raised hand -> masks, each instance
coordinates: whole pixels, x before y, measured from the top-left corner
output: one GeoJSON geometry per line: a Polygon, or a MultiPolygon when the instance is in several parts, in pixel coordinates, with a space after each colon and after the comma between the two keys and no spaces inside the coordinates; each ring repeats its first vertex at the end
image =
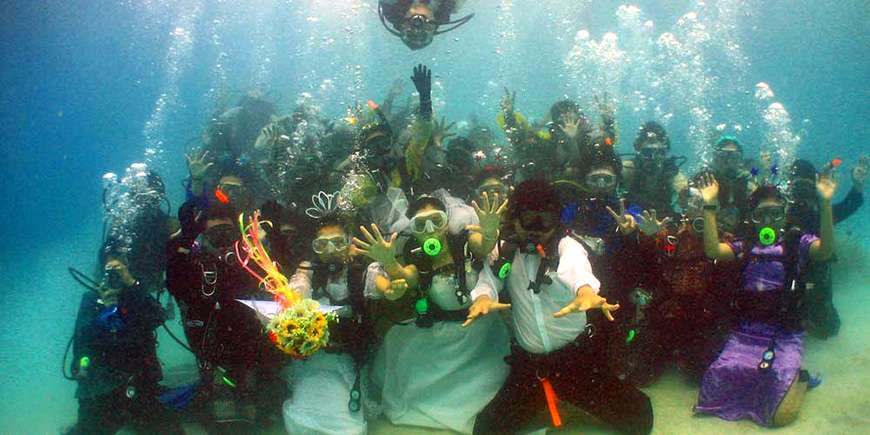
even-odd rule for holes
{"type": "Polygon", "coordinates": [[[641,215],[641,219],[637,226],[642,233],[646,235],[654,235],[661,231],[662,227],[672,220],[669,216],[661,220],[657,220],[657,213],[655,209],[648,211],[643,211],[641,215]]]}
{"type": "Polygon", "coordinates": [[[496,237],[500,226],[502,217],[508,206],[508,200],[506,197],[502,202],[499,193],[494,193],[491,201],[488,192],[482,192],[482,199],[483,204],[482,208],[475,200],[471,204],[478,217],[480,225],[469,225],[465,228],[471,231],[481,232],[487,240],[491,240],[496,237]]]}
{"type": "Polygon", "coordinates": [[[559,124],[559,128],[570,138],[576,138],[581,129],[584,119],[576,114],[572,113],[566,115],[564,121],[563,120],[564,125],[559,124]]]}
{"type": "Polygon", "coordinates": [[[827,175],[821,174],[823,175],[817,175],[817,180],[816,185],[817,191],[819,198],[823,201],[831,201],[836,191],[837,183],[832,175],[832,174],[827,175]]]}
{"type": "Polygon", "coordinates": [[[502,98],[501,103],[500,101],[501,108],[504,112],[509,114],[513,113],[516,96],[516,90],[512,93],[506,86],[504,89],[505,94],[502,98]]]}
{"type": "Polygon", "coordinates": [[[359,227],[366,241],[353,237],[353,242],[356,247],[357,252],[383,265],[387,265],[396,262],[395,255],[396,248],[395,241],[398,237],[398,233],[394,233],[388,240],[383,237],[379,228],[376,224],[371,224],[371,233],[363,226],[359,227]]]}
{"type": "Polygon", "coordinates": [[[476,319],[492,312],[506,310],[511,308],[511,304],[505,304],[494,301],[488,296],[484,295],[476,299],[469,309],[469,313],[466,320],[461,326],[466,327],[473,323],[476,319]]]}
{"type": "Polygon", "coordinates": [[[456,135],[455,133],[451,133],[450,130],[457,122],[452,122],[448,124],[443,116],[440,123],[436,120],[434,124],[431,136],[434,144],[438,146],[441,146],[444,140],[448,138],[455,137],[456,135]]]}
{"type": "Polygon", "coordinates": [[[191,179],[196,180],[203,180],[208,171],[215,163],[207,161],[209,151],[205,149],[198,157],[194,154],[193,156],[186,154],[185,155],[187,162],[188,169],[191,179]]]}
{"type": "Polygon", "coordinates": [[[432,113],[431,96],[431,71],[424,64],[420,64],[414,68],[411,78],[419,95],[420,107],[420,113],[426,120],[430,119],[432,113]]]}
{"type": "Polygon", "coordinates": [[[608,206],[606,208],[618,225],[618,230],[623,234],[627,235],[634,231],[636,224],[633,217],[625,212],[624,200],[620,199],[619,212],[618,213],[608,206]]]}
{"type": "Polygon", "coordinates": [[[719,184],[715,177],[712,174],[708,173],[701,177],[698,188],[700,192],[705,205],[718,205],[719,184]]]}
{"type": "Polygon", "coordinates": [[[431,70],[423,64],[418,64],[418,66],[414,67],[411,79],[414,84],[417,91],[420,94],[421,100],[430,96],[431,92],[431,70]]]}

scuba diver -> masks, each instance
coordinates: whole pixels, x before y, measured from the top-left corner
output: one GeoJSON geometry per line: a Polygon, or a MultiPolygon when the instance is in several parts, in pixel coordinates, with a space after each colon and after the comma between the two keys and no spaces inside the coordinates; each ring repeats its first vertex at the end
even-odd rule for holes
{"type": "MultiPolygon", "coordinates": [[[[833,304],[831,269],[831,262],[812,262],[804,275],[807,289],[804,319],[804,326],[810,334],[825,339],[838,334],[841,322],[837,311],[833,304]]],[[[819,201],[814,191],[815,180],[819,175],[812,163],[806,160],[798,159],[792,165],[788,182],[789,199],[788,218],[789,225],[811,233],[819,233],[819,201]]],[[[863,190],[867,177],[870,160],[867,156],[863,156],[852,170],[852,187],[844,199],[832,206],[833,223],[836,224],[846,219],[856,212],[863,204],[863,190]]],[[[823,172],[827,173],[835,169],[830,162],[823,172]]]]}
{"type": "MultiPolygon", "coordinates": [[[[627,381],[639,386],[649,385],[659,376],[668,362],[673,362],[691,381],[698,382],[706,369],[715,360],[730,326],[728,308],[722,302],[726,294],[721,283],[734,274],[733,268],[708,261],[703,250],[703,235],[704,221],[700,191],[690,187],[687,204],[682,215],[660,219],[655,210],[643,211],[638,218],[639,256],[643,261],[645,272],[633,294],[633,302],[647,308],[636,312],[635,327],[629,329],[625,337],[626,345],[634,351],[636,358],[625,358],[620,361],[621,371],[627,381]]],[[[729,241],[732,236],[725,234],[723,238],[729,241]]]]}
{"type": "Polygon", "coordinates": [[[623,179],[627,188],[627,194],[626,199],[631,203],[637,204],[644,210],[655,210],[659,216],[672,217],[676,215],[675,207],[678,193],[682,192],[688,187],[686,178],[680,171],[679,166],[686,158],[668,156],[671,146],[670,140],[663,126],[654,121],[647,121],[642,125],[634,142],[635,155],[633,159],[624,161],[623,179]]]}
{"type": "Polygon", "coordinates": [[[162,306],[133,276],[125,263],[119,259],[109,256],[104,264],[104,280],[83,294],[76,321],[73,345],[72,379],[77,381],[76,397],[79,404],[77,424],[66,434],[114,434],[127,424],[147,433],[184,434],[177,417],[159,401],[160,389],[158,383],[162,378],[161,365],[157,357],[155,330],[165,321],[162,306]]]}
{"type": "Polygon", "coordinates": [[[189,177],[185,184],[186,194],[186,201],[196,206],[201,210],[205,210],[212,206],[220,207],[230,205],[239,212],[251,213],[256,206],[257,200],[247,181],[252,178],[242,167],[236,165],[229,167],[220,167],[220,174],[214,178],[212,174],[215,163],[210,161],[210,151],[206,150],[198,154],[186,155],[189,177]]]}
{"type": "Polygon", "coordinates": [[[275,105],[254,92],[240,99],[238,105],[214,116],[203,133],[203,149],[209,151],[212,157],[219,167],[227,167],[244,164],[248,161],[254,159],[255,143],[262,128],[268,124],[275,113],[275,105]]]}
{"type": "Polygon", "coordinates": [[[270,345],[254,312],[236,299],[272,299],[269,295],[259,289],[259,283],[241,268],[233,246],[240,237],[237,214],[231,203],[208,205],[205,209],[196,201],[187,201],[179,210],[180,229],[167,244],[167,287],[179,306],[187,341],[196,357],[200,370],[199,402],[207,406],[204,424],[216,430],[241,430],[255,424],[266,424],[268,419],[277,416],[259,414],[258,409],[278,409],[279,405],[273,402],[284,396],[277,375],[281,360],[278,350],[270,345]]]}
{"type": "MultiPolygon", "coordinates": [[[[644,393],[610,374],[601,355],[605,348],[599,329],[588,322],[586,316],[595,310],[612,322],[614,314],[620,307],[598,295],[600,283],[593,273],[586,248],[568,234],[560,220],[561,206],[557,192],[548,182],[541,180],[527,180],[518,185],[511,199],[508,217],[513,232],[523,243],[511,260],[511,271],[502,284],[489,268],[484,269],[474,291],[484,294],[496,294],[503,285],[510,296],[514,339],[509,357],[510,373],[499,391],[476,419],[473,434],[512,433],[524,428],[545,407],[549,409],[553,426],[559,427],[563,424],[556,405],[561,399],[600,419],[621,433],[646,434],[652,430],[653,416],[650,401],[644,393]]],[[[499,316],[485,316],[501,309],[499,299],[480,299],[472,305],[466,324],[499,316]]]]}
{"type": "Polygon", "coordinates": [[[164,289],[164,273],[166,260],[164,247],[169,238],[178,228],[178,221],[163,210],[164,206],[171,207],[166,196],[165,185],[161,177],[154,171],[141,164],[132,164],[131,168],[139,167],[135,175],[118,180],[109,174],[103,178],[108,182],[104,188],[103,196],[105,213],[107,217],[105,231],[101,248],[98,254],[98,265],[104,265],[110,257],[123,258],[132,274],[146,291],[158,293],[164,289]]]}
{"type": "Polygon", "coordinates": [[[720,208],[718,213],[720,229],[733,234],[743,230],[738,227],[747,220],[745,216],[748,198],[756,187],[751,171],[748,169],[750,165],[744,157],[743,147],[736,137],[731,135],[722,135],[716,142],[714,146],[715,153],[712,164],[709,169],[720,184],[720,208]]]}
{"type": "Polygon", "coordinates": [[[349,232],[349,223],[336,206],[338,195],[321,192],[314,202],[314,206],[306,211],[316,227],[316,237],[311,241],[308,259],[300,263],[289,280],[289,287],[302,294],[303,298],[315,298],[322,306],[338,308],[335,312],[339,320],[329,326],[329,347],[306,359],[292,362],[289,376],[292,396],[283,403],[284,423],[288,433],[319,433],[366,434],[367,425],[362,408],[363,367],[367,360],[372,336],[368,319],[364,293],[364,276],[366,268],[352,247],[349,232]]]}
{"type": "Polygon", "coordinates": [[[506,88],[501,103],[501,110],[497,117],[497,123],[503,130],[513,149],[514,164],[518,173],[519,181],[532,178],[546,178],[555,179],[576,177],[577,168],[583,165],[581,157],[596,143],[596,139],[611,146],[618,140],[613,107],[607,98],[595,98],[601,113],[600,132],[592,131],[594,127],[582,111],[577,103],[567,99],[558,101],[552,105],[549,111],[550,122],[541,128],[532,125],[525,116],[515,110],[516,92],[512,93],[506,88]]]}
{"type": "Polygon", "coordinates": [[[419,50],[431,44],[435,36],[449,32],[467,23],[473,18],[474,14],[470,14],[456,20],[451,20],[451,15],[460,8],[464,0],[379,0],[378,7],[379,17],[384,28],[392,34],[400,38],[405,45],[413,50],[419,50]]]}
{"type": "Polygon", "coordinates": [[[260,173],[266,182],[273,197],[281,198],[288,204],[304,204],[312,195],[316,195],[321,187],[328,186],[334,188],[345,174],[343,170],[353,150],[355,124],[359,121],[354,117],[348,117],[338,122],[333,122],[323,117],[318,107],[308,101],[301,101],[290,115],[276,117],[262,129],[255,146],[262,155],[260,173]]]}
{"type": "Polygon", "coordinates": [[[635,234],[637,223],[642,219],[640,207],[635,204],[626,205],[621,193],[622,161],[607,142],[607,137],[596,137],[581,158],[583,165],[579,169],[579,184],[560,180],[555,183],[561,190],[564,205],[561,217],[563,224],[570,229],[570,235],[581,243],[588,252],[592,267],[601,282],[601,294],[624,308],[614,315],[616,323],[608,324],[596,312],[589,316],[590,322],[599,328],[598,333],[608,344],[603,360],[607,361],[613,374],[642,386],[646,384],[655,376],[654,352],[646,347],[654,342],[640,341],[633,343],[634,335],[645,336],[652,298],[651,289],[644,288],[644,282],[650,282],[647,268],[632,267],[636,264],[646,264],[648,259],[639,248],[639,240],[635,234]]]}
{"type": "Polygon", "coordinates": [[[412,80],[419,95],[419,106],[414,120],[406,131],[395,131],[381,107],[373,102],[369,102],[369,106],[376,116],[376,120],[363,126],[358,133],[355,150],[363,156],[367,170],[382,192],[391,187],[396,187],[413,196],[421,192],[431,192],[433,183],[427,171],[432,168],[431,160],[440,160],[431,155],[441,149],[441,140],[449,136],[446,132],[447,128],[432,119],[433,112],[431,94],[431,71],[425,65],[419,64],[413,70],[412,80]],[[399,142],[407,140],[407,144],[399,142]]]}
{"type": "Polygon", "coordinates": [[[263,205],[261,217],[272,224],[261,227],[266,233],[271,258],[280,266],[282,273],[289,276],[295,272],[298,265],[303,259],[307,252],[308,245],[313,237],[308,229],[309,223],[305,217],[299,213],[291,206],[285,207],[275,201],[269,201],[263,205]]]}
{"type": "Polygon", "coordinates": [[[806,291],[802,277],[808,263],[829,260],[835,251],[831,200],[836,190],[836,183],[831,176],[820,176],[816,184],[820,214],[819,237],[802,230],[788,229],[786,219],[787,197],[774,185],[761,185],[748,199],[748,212],[756,235],[747,234],[742,238],[720,243],[717,221],[719,186],[713,175],[706,175],[700,186],[705,219],[704,231],[704,246],[707,257],[718,262],[737,262],[739,271],[732,302],[738,320],[717,360],[709,367],[703,377],[695,412],[715,415],[727,420],[750,418],[762,426],[777,427],[791,423],[796,419],[805,393],[810,386],[819,382],[802,369],[803,333],[801,317],[806,291]]]}
{"type": "MultiPolygon", "coordinates": [[[[398,232],[385,238],[377,225],[359,228],[364,236],[353,240],[360,253],[376,262],[369,266],[366,278],[366,295],[374,309],[372,320],[386,325],[378,328],[384,336],[371,369],[372,383],[380,393],[384,414],[394,424],[412,425],[468,433],[472,431],[475,417],[503,384],[507,371],[503,359],[508,353],[509,336],[505,323],[495,315],[466,328],[460,327],[468,317],[470,308],[484,300],[497,301],[499,297],[493,292],[474,291],[478,278],[489,265],[475,260],[471,252],[469,236],[464,224],[451,215],[455,210],[436,197],[423,196],[413,201],[407,210],[410,236],[397,243],[398,232]],[[397,255],[398,245],[403,242],[402,254],[397,255]]],[[[503,211],[504,202],[497,201],[496,217],[503,211]]]]}

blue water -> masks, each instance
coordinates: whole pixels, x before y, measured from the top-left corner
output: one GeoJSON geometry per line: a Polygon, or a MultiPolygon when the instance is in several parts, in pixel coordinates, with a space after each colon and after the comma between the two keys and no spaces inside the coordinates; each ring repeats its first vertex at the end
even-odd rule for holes
{"type": "MultiPolygon", "coordinates": [[[[596,59],[583,58],[577,68],[564,61],[576,46],[575,33],[585,28],[594,42],[610,31],[618,35],[624,63],[656,54],[639,52],[630,31],[619,26],[616,12],[621,2],[565,0],[468,0],[463,9],[478,14],[469,25],[439,38],[429,48],[412,53],[381,29],[371,0],[127,1],[45,1],[5,1],[0,4],[0,139],[2,145],[0,293],[0,433],[52,433],[75,420],[74,386],[60,377],[60,359],[74,322],[80,291],[68,278],[65,266],[92,267],[102,227],[101,174],[121,171],[132,162],[147,161],[165,177],[173,205],[182,202],[183,155],[213,113],[252,89],[259,89],[289,112],[302,92],[310,93],[328,116],[337,119],[351,102],[382,98],[393,79],[405,79],[405,92],[413,89],[408,78],[412,64],[425,63],[435,71],[436,114],[456,121],[474,115],[492,125],[503,86],[518,90],[518,108],[533,117],[540,117],[561,96],[589,98],[586,86],[573,79],[581,68],[590,68],[602,82],[614,71],[591,67],[596,59]]],[[[689,108],[700,103],[713,114],[707,125],[742,123],[749,153],[766,148],[766,129],[753,96],[756,83],[766,82],[790,116],[790,131],[800,136],[796,154],[819,163],[841,156],[849,167],[860,153],[870,153],[870,26],[870,7],[866,1],[709,1],[703,7],[694,1],[638,1],[644,19],[654,21],[653,40],[665,32],[678,33],[676,23],[688,12],[697,11],[702,24],[727,26],[743,65],[716,48],[723,35],[712,32],[712,42],[700,43],[702,71],[717,79],[706,90],[687,89],[688,100],[655,87],[642,76],[643,63],[628,67],[609,90],[620,101],[618,117],[623,133],[622,151],[627,151],[637,124],[656,115],[651,105],[636,110],[635,91],[654,96],[673,117],[667,125],[677,152],[693,158],[698,152],[691,136],[689,108]],[[737,12],[726,19],[715,10],[721,6],[737,12]]],[[[831,354],[859,349],[855,366],[846,366],[820,389],[837,390],[836,379],[846,382],[853,396],[831,396],[831,402],[868,396],[867,349],[854,342],[870,329],[870,319],[853,305],[867,303],[868,277],[853,269],[867,264],[844,262],[836,271],[852,280],[836,280],[836,290],[855,297],[844,314],[844,336],[816,349],[831,354]]],[[[851,259],[868,258],[867,206],[837,229],[851,259]]],[[[804,418],[819,422],[824,411],[807,403],[804,418]]],[[[175,349],[161,349],[162,354],[185,358],[175,349]]],[[[841,194],[852,185],[844,173],[841,194]]],[[[717,430],[730,431],[723,422],[717,430]]]]}

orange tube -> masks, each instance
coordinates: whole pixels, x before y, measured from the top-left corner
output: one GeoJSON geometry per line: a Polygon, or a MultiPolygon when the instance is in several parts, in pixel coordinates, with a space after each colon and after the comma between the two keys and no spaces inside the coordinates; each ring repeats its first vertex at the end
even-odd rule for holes
{"type": "Polygon", "coordinates": [[[553,426],[557,428],[561,427],[563,423],[557,407],[558,402],[558,398],[548,378],[544,378],[539,381],[541,381],[544,391],[553,426]]]}

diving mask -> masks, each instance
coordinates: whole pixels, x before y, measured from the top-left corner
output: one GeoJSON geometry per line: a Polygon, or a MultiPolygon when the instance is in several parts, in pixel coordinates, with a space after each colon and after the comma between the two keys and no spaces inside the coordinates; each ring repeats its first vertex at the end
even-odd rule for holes
{"type": "Polygon", "coordinates": [[[413,49],[418,49],[430,45],[437,30],[438,24],[422,15],[414,15],[407,19],[401,33],[401,38],[407,45],[413,49]]]}
{"type": "Polygon", "coordinates": [[[249,204],[251,200],[251,195],[248,189],[244,185],[226,181],[221,183],[220,183],[215,191],[215,197],[222,203],[227,204],[231,203],[243,207],[249,204]]]}
{"type": "Polygon", "coordinates": [[[238,228],[231,224],[220,224],[205,230],[203,236],[207,243],[212,247],[218,249],[225,248],[229,248],[237,238],[239,234],[238,228]]]}
{"type": "Polygon", "coordinates": [[[319,237],[312,241],[312,249],[316,254],[332,253],[344,251],[349,245],[349,243],[346,236],[338,235],[319,237]]]}
{"type": "Polygon", "coordinates": [[[121,289],[125,287],[121,274],[119,269],[115,268],[111,268],[107,266],[104,271],[104,282],[107,288],[112,289],[121,289]]]}
{"type": "Polygon", "coordinates": [[[699,216],[694,218],[684,217],[678,220],[673,221],[669,221],[666,225],[666,227],[670,233],[675,234],[679,232],[684,225],[688,224],[695,233],[702,233],[704,228],[705,220],[703,216],[699,216]]]}
{"type": "Polygon", "coordinates": [[[609,173],[589,173],[585,178],[586,185],[591,188],[595,188],[601,190],[608,190],[612,188],[616,185],[616,175],[609,173]]]}
{"type": "Polygon", "coordinates": [[[527,231],[540,232],[546,232],[557,226],[559,221],[559,216],[548,213],[534,212],[528,212],[520,216],[519,222],[522,228],[527,231]]]}
{"type": "Polygon", "coordinates": [[[445,228],[448,224],[448,216],[446,212],[439,210],[433,210],[431,211],[418,214],[413,217],[410,222],[410,230],[414,233],[419,233],[432,234],[445,228]]]}
{"type": "Polygon", "coordinates": [[[725,164],[730,165],[736,165],[740,163],[742,159],[742,152],[735,150],[720,150],[716,152],[716,158],[725,164]]]}
{"type": "Polygon", "coordinates": [[[752,222],[756,224],[763,223],[773,223],[782,221],[786,216],[786,211],[784,206],[775,206],[773,207],[757,207],[752,213],[752,222]]]}
{"type": "Polygon", "coordinates": [[[665,157],[667,152],[666,148],[662,147],[656,147],[650,146],[639,149],[637,153],[640,158],[644,160],[663,160],[665,157]]]}

